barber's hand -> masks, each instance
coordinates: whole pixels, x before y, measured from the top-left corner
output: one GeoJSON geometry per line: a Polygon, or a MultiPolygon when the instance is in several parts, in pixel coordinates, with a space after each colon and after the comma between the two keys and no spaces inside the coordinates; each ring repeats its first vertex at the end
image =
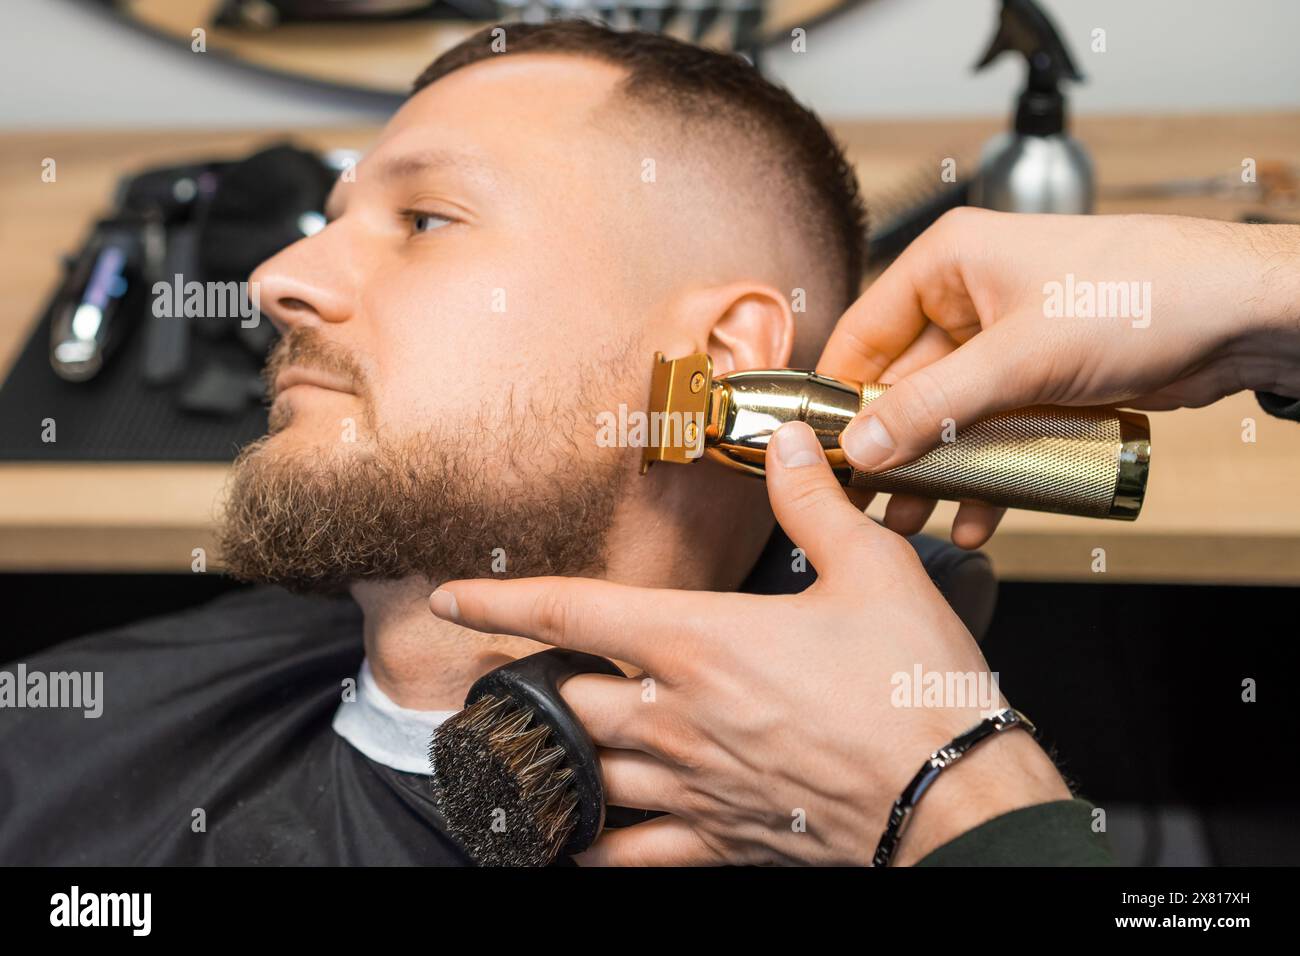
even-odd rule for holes
{"type": "MultiPolygon", "coordinates": [[[[1246,225],[1168,216],[1071,216],[1017,215],[962,208],[946,215],[905,250],[838,322],[817,369],[827,375],[894,385],[847,428],[840,440],[849,461],[862,470],[881,470],[904,464],[937,445],[949,419],[959,428],[988,415],[1036,404],[1117,405],[1156,410],[1202,406],[1246,388],[1300,395],[1300,227],[1246,225]],[[1052,309],[1090,283],[1100,305],[1108,307],[1111,283],[1138,284],[1124,317],[1088,317],[1052,309]]],[[[953,540],[963,547],[978,547],[992,534],[1003,510],[976,504],[962,504],[953,527],[953,540]]],[[[934,508],[933,500],[895,494],[887,507],[885,524],[903,535],[919,531],[934,508]]]]}
{"type": "MultiPolygon", "coordinates": [[[[766,463],[769,492],[776,517],[819,574],[815,584],[799,595],[776,596],[645,589],[585,579],[466,580],[446,583],[430,598],[434,614],[484,632],[519,635],[632,663],[645,671],[635,680],[585,674],[566,681],[562,693],[601,749],[608,802],[670,814],[624,829],[607,831],[580,861],[601,864],[780,863],[866,864],[870,861],[893,801],[931,752],[974,725],[1003,699],[930,708],[896,706],[894,675],[985,673],[988,667],[970,634],[935,588],[908,542],[868,520],[847,500],[809,426],[795,422],[779,429],[766,463]]],[[[1062,779],[1032,737],[1018,729],[983,743],[941,776],[919,805],[895,859],[905,864],[985,820],[1015,808],[1069,797],[1062,779]]]]}

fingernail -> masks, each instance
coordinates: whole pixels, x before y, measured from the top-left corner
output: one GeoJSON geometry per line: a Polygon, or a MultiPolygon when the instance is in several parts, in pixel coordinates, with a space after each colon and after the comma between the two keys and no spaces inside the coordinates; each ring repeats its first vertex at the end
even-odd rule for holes
{"type": "Polygon", "coordinates": [[[783,424],[775,433],[773,438],[780,463],[787,468],[799,468],[817,463],[822,454],[820,444],[811,428],[800,421],[783,424]]]}
{"type": "Polygon", "coordinates": [[[850,461],[861,469],[873,468],[888,459],[896,446],[884,425],[876,417],[872,416],[865,419],[857,418],[841,433],[840,444],[850,461]]]}
{"type": "Polygon", "coordinates": [[[454,594],[448,591],[438,589],[433,592],[429,602],[432,613],[442,619],[452,621],[459,621],[460,617],[458,604],[454,594]]]}

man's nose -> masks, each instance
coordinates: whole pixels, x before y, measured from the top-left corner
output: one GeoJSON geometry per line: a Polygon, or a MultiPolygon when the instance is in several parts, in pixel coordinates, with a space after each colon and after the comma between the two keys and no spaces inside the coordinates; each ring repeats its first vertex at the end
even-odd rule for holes
{"type": "Polygon", "coordinates": [[[258,266],[250,278],[260,299],[260,309],[282,334],[300,326],[347,321],[352,312],[353,295],[349,289],[349,270],[338,263],[330,264],[322,235],[300,240],[258,266]]]}

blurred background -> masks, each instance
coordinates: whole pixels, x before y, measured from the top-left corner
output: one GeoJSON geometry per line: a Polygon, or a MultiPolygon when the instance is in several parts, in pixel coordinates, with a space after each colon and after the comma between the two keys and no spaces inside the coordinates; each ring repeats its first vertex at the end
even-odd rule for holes
{"type": "MultiPolygon", "coordinates": [[[[220,0],[6,0],[0,48],[5,91],[0,120],[7,127],[74,127],[82,124],[144,126],[231,126],[352,122],[383,118],[392,98],[357,95],[357,90],[401,93],[428,60],[468,31],[443,20],[416,19],[368,24],[292,22],[260,29],[255,26],[212,27],[220,0]],[[191,29],[207,27],[209,57],[200,63],[190,53],[191,29]],[[287,76],[310,77],[334,88],[284,80],[287,76]]],[[[760,26],[765,69],[814,109],[832,118],[1003,115],[1021,80],[1021,66],[1007,58],[974,79],[970,70],[991,34],[996,4],[989,0],[772,0],[760,26]],[[808,53],[791,52],[788,30],[802,24],[809,32],[808,53]]],[[[1299,5],[1283,0],[1059,0],[1046,6],[1071,42],[1088,80],[1071,99],[1079,113],[1267,110],[1300,106],[1299,5]],[[1094,28],[1107,29],[1106,53],[1090,53],[1088,43],[1094,28]]],[[[714,40],[730,37],[728,15],[717,18],[714,40]]],[[[342,7],[336,0],[321,0],[302,8],[342,7]]],[[[487,7],[481,0],[462,0],[462,8],[487,7]]],[[[428,7],[428,3],[391,3],[391,7],[428,7]]],[[[449,20],[456,10],[441,4],[449,20]]]]}
{"type": "MultiPolygon", "coordinates": [[[[947,207],[971,202],[1016,211],[1175,213],[1249,222],[1300,222],[1300,4],[1290,0],[1043,0],[1051,38],[1007,28],[1007,10],[1029,18],[1025,2],[989,0],[750,0],[608,3],[455,0],[6,0],[0,11],[0,589],[8,626],[0,629],[0,663],[81,634],[196,603],[232,587],[208,560],[215,503],[234,452],[266,429],[257,373],[271,333],[203,314],[152,322],[144,290],[160,275],[238,283],[261,258],[320,227],[319,206],[333,179],[366,147],[415,76],[441,51],[486,23],[590,14],[742,53],[831,122],[857,167],[871,211],[874,272],[947,207]],[[1025,144],[1056,150],[1073,176],[1019,197],[993,188],[994,172],[1025,144]],[[1031,123],[1016,118],[1033,73],[1063,96],[1059,129],[1049,129],[1054,91],[1031,123]]],[[[1266,417],[1248,393],[1201,410],[1153,415],[1153,471],[1144,515],[1133,525],[1015,512],[987,549],[999,574],[998,606],[984,649],[1008,696],[1034,717],[1078,788],[1105,809],[1118,858],[1134,865],[1300,863],[1300,837],[1289,776],[1268,769],[1293,745],[1296,612],[1300,602],[1300,427],[1266,417]],[[1242,681],[1258,681],[1259,702],[1242,703],[1242,681]]],[[[942,506],[929,530],[944,535],[953,510],[942,506]]]]}

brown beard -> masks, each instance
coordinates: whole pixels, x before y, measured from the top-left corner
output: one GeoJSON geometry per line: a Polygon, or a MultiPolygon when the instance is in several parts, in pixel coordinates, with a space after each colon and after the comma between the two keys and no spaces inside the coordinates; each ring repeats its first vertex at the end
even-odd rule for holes
{"type": "MultiPolygon", "coordinates": [[[[593,436],[596,411],[611,404],[591,402],[581,393],[570,403],[529,404],[517,409],[510,397],[454,430],[433,430],[396,440],[376,439],[347,452],[310,448],[282,451],[267,436],[242,450],[233,468],[220,536],[221,558],[228,572],[239,579],[277,584],[298,592],[338,593],[355,580],[423,576],[433,584],[457,578],[600,574],[606,566],[606,544],[629,460],[617,450],[596,448],[593,436]]],[[[290,342],[301,329],[282,340],[268,364],[268,377],[292,360],[349,372],[360,387],[365,382],[357,369],[310,335],[290,342]]],[[[273,423],[273,433],[289,425],[283,416],[273,423]]],[[[367,400],[367,420],[374,418],[367,400]]]]}

